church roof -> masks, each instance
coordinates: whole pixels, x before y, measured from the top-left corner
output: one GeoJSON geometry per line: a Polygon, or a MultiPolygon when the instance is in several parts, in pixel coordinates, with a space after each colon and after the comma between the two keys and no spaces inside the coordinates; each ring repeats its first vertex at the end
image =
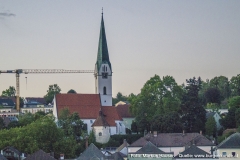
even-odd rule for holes
{"type": "Polygon", "coordinates": [[[119,115],[116,109],[116,107],[112,106],[102,106],[102,111],[105,117],[104,117],[110,126],[116,126],[115,120],[117,120],[122,121],[122,117],[120,116],[119,115]]]}
{"type": "Polygon", "coordinates": [[[117,111],[119,115],[123,118],[134,118],[134,117],[130,112],[130,104],[123,104],[125,105],[120,105],[116,106],[117,111]]]}
{"type": "Polygon", "coordinates": [[[77,112],[79,115],[81,119],[96,119],[98,116],[99,112],[101,109],[100,97],[99,94],[57,94],[56,97],[56,104],[57,112],[58,116],[61,110],[61,109],[68,108],[70,112],[70,113],[77,112]]]}
{"type": "Polygon", "coordinates": [[[96,65],[98,72],[102,64],[108,64],[112,72],[111,64],[109,59],[109,55],[108,50],[106,37],[105,30],[104,22],[103,17],[103,12],[102,14],[101,23],[100,32],[99,41],[98,48],[98,52],[96,65]]]}
{"type": "Polygon", "coordinates": [[[103,111],[99,111],[99,115],[97,119],[96,119],[92,125],[92,127],[95,126],[110,126],[107,121],[106,121],[102,112],[103,111]]]}

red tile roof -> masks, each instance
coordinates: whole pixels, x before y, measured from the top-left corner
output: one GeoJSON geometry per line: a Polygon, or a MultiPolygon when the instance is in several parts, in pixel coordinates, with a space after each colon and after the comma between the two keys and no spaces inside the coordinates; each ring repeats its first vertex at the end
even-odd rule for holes
{"type": "Polygon", "coordinates": [[[126,105],[120,105],[116,106],[118,114],[123,118],[135,118],[133,117],[135,116],[131,115],[130,110],[130,105],[128,104],[124,104],[126,105]]]}
{"type": "Polygon", "coordinates": [[[105,120],[107,121],[110,126],[116,126],[115,120],[119,120],[122,121],[122,117],[120,116],[119,115],[115,106],[102,106],[102,111],[105,116],[105,120]]]}
{"type": "Polygon", "coordinates": [[[92,127],[95,126],[110,126],[106,120],[102,112],[103,111],[99,111],[99,115],[97,119],[96,119],[92,125],[92,127]]]}
{"type": "Polygon", "coordinates": [[[61,109],[65,108],[69,108],[69,110],[71,113],[76,112],[78,113],[81,119],[95,119],[98,117],[101,106],[99,94],[57,94],[56,97],[56,102],[57,112],[59,116],[59,114],[61,109]]]}

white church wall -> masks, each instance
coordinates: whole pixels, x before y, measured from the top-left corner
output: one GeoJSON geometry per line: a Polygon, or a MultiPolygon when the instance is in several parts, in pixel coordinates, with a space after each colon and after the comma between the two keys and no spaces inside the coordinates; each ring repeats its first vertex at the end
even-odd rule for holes
{"type": "Polygon", "coordinates": [[[107,125],[106,127],[100,126],[95,126],[94,129],[95,136],[96,138],[96,142],[100,143],[104,144],[102,143],[106,143],[108,142],[110,138],[110,134],[109,129],[110,129],[107,125]]]}

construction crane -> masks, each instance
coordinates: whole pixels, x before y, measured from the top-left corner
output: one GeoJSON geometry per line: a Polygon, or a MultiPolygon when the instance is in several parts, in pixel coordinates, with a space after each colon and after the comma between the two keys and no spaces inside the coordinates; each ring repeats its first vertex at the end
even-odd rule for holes
{"type": "Polygon", "coordinates": [[[94,73],[94,71],[92,70],[72,70],[56,69],[18,69],[14,70],[0,70],[0,74],[3,73],[15,73],[16,75],[16,107],[17,111],[20,111],[20,98],[19,100],[20,94],[20,85],[19,81],[20,74],[49,74],[66,73],[94,73]]]}

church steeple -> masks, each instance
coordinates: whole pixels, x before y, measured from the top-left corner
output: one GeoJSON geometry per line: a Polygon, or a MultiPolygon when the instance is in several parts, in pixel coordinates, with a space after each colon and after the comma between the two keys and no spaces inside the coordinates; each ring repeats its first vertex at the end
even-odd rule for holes
{"type": "Polygon", "coordinates": [[[111,63],[110,63],[108,50],[106,37],[105,30],[104,22],[103,17],[103,11],[102,13],[101,22],[100,33],[99,40],[98,49],[97,60],[96,65],[98,72],[102,64],[108,64],[110,68],[111,69],[112,69],[111,67],[111,63]]]}
{"type": "Polygon", "coordinates": [[[112,106],[112,70],[111,63],[110,63],[108,50],[106,37],[105,30],[104,22],[103,18],[103,14],[102,12],[101,23],[100,32],[98,48],[97,59],[95,66],[95,73],[94,71],[95,79],[95,92],[96,94],[100,94],[101,102],[102,106],[112,106]]]}

